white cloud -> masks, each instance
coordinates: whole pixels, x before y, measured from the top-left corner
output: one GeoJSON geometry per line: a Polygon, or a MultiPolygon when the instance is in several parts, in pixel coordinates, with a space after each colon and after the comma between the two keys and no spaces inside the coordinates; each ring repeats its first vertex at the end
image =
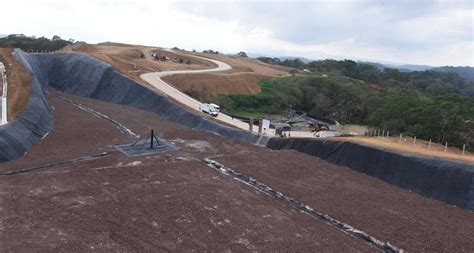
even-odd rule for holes
{"type": "Polygon", "coordinates": [[[57,34],[66,39],[71,38],[95,43],[109,41],[169,47],[175,46],[200,50],[210,48],[226,52],[236,52],[241,50],[278,55],[296,55],[314,58],[323,58],[328,57],[379,60],[404,63],[443,65],[474,65],[473,48],[473,25],[474,10],[470,1],[439,2],[411,1],[384,2],[374,1],[352,1],[271,2],[267,1],[185,2],[142,0],[135,1],[127,0],[114,1],[108,0],[74,2],[70,1],[50,0],[36,1],[16,0],[2,2],[0,6],[2,10],[0,34],[21,33],[31,35],[51,37],[57,34]]]}

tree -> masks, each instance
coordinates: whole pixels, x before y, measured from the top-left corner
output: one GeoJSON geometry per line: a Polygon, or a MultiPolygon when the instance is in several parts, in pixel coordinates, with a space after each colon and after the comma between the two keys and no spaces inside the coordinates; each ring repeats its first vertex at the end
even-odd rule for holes
{"type": "Polygon", "coordinates": [[[237,56],[241,57],[245,57],[246,59],[247,55],[245,52],[241,51],[242,52],[237,53],[237,56]]]}

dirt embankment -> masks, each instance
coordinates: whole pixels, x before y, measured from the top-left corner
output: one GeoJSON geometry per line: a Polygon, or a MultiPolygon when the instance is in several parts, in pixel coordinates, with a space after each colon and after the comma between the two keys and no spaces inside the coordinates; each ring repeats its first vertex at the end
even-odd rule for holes
{"type": "Polygon", "coordinates": [[[173,85],[182,91],[187,91],[193,87],[197,90],[205,90],[211,94],[256,94],[261,91],[258,81],[265,78],[270,77],[283,76],[288,74],[288,70],[278,66],[269,65],[255,59],[219,54],[219,55],[182,51],[170,51],[155,47],[106,42],[107,43],[94,44],[80,43],[70,46],[65,47],[62,51],[67,52],[77,52],[87,54],[110,64],[124,74],[141,84],[150,87],[150,86],[139,77],[142,73],[175,70],[184,70],[207,69],[217,67],[214,63],[191,56],[193,55],[218,60],[227,63],[232,66],[232,70],[216,73],[191,74],[171,76],[162,78],[167,82],[173,85]]]}
{"type": "Polygon", "coordinates": [[[30,90],[29,90],[31,79],[29,74],[23,66],[22,64],[15,60],[12,54],[13,49],[7,48],[0,48],[0,61],[4,63],[6,70],[8,86],[8,95],[7,99],[8,111],[8,121],[10,122],[22,113],[28,101],[29,97],[30,90]]]}
{"type": "Polygon", "coordinates": [[[257,59],[218,54],[219,55],[211,54],[197,53],[187,52],[190,54],[217,60],[224,62],[232,66],[232,70],[218,73],[195,74],[179,76],[180,75],[165,77],[164,80],[182,91],[186,91],[192,88],[199,90],[205,90],[210,94],[256,94],[262,91],[257,81],[267,78],[287,75],[288,74],[287,70],[255,60],[257,59]]]}
{"type": "Polygon", "coordinates": [[[181,91],[187,91],[193,89],[200,90],[204,90],[210,94],[256,94],[261,92],[261,89],[257,82],[269,76],[267,76],[255,73],[244,73],[218,74],[204,73],[202,74],[197,74],[177,75],[165,77],[162,79],[166,82],[172,84],[181,91]]]}
{"type": "Polygon", "coordinates": [[[432,143],[430,149],[428,147],[430,142],[423,140],[416,140],[415,146],[412,137],[403,137],[401,143],[399,137],[377,137],[355,136],[353,137],[339,137],[327,138],[338,141],[350,141],[385,149],[416,155],[420,155],[430,157],[434,157],[442,159],[449,159],[474,164],[474,154],[470,153],[466,151],[464,155],[462,154],[462,150],[454,147],[448,147],[446,151],[444,151],[444,145],[435,143],[432,143]]]}
{"type": "Polygon", "coordinates": [[[151,72],[174,70],[204,69],[216,66],[211,62],[184,55],[180,53],[170,52],[159,48],[136,45],[131,45],[108,42],[106,43],[94,44],[80,43],[70,46],[65,47],[60,51],[67,52],[76,52],[86,54],[108,63],[121,72],[141,84],[148,85],[140,77],[141,74],[151,72]],[[165,57],[165,60],[154,60],[153,54],[165,57]]]}
{"type": "Polygon", "coordinates": [[[376,250],[364,241],[348,235],[248,186],[210,168],[200,161],[204,158],[211,158],[243,174],[248,175],[282,193],[306,204],[315,210],[354,226],[383,241],[388,242],[409,252],[473,252],[474,241],[469,239],[474,228],[474,213],[427,198],[341,166],[335,165],[295,151],[275,151],[241,142],[237,140],[199,131],[169,122],[152,113],[134,108],[66,94],[58,94],[111,117],[142,137],[148,136],[152,127],[156,134],[173,142],[181,149],[172,152],[140,157],[127,157],[108,145],[131,142],[114,125],[58,98],[56,92],[50,92],[49,101],[54,108],[55,127],[48,137],[29,151],[23,158],[1,165],[0,172],[41,166],[84,156],[107,152],[107,157],[39,169],[25,173],[1,177],[0,189],[0,222],[3,228],[0,238],[0,251],[120,251],[188,251],[192,249],[199,251],[222,251],[371,252],[376,250]]]}

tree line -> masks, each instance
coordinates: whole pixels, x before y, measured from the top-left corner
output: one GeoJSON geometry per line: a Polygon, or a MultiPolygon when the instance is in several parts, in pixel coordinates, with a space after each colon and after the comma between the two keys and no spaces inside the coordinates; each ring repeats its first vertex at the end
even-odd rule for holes
{"type": "Polygon", "coordinates": [[[2,38],[0,38],[0,47],[15,48],[19,48],[25,51],[55,51],[60,49],[75,42],[73,39],[65,40],[60,37],[56,35],[49,39],[45,37],[39,37],[39,38],[27,36],[22,34],[13,34],[2,38]]]}
{"type": "Polygon", "coordinates": [[[431,71],[405,73],[394,69],[388,69],[380,70],[368,64],[354,62],[349,60],[343,61],[325,60],[305,64],[296,59],[283,61],[295,63],[313,71],[309,73],[303,72],[289,77],[265,79],[259,82],[263,92],[255,95],[223,95],[211,96],[204,90],[193,89],[189,94],[203,100],[220,104],[224,111],[237,116],[261,116],[265,114],[284,114],[290,109],[300,110],[315,115],[331,118],[347,124],[363,124],[389,131],[393,134],[402,133],[440,143],[447,142],[451,145],[461,147],[466,143],[468,150],[474,150],[474,83],[465,80],[454,73],[446,73],[431,71]]]}

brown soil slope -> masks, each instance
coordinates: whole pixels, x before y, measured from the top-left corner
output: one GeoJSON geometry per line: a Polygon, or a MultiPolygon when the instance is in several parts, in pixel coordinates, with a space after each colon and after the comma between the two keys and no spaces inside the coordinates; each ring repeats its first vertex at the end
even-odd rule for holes
{"type": "Polygon", "coordinates": [[[93,44],[79,43],[74,45],[65,47],[62,51],[67,52],[77,52],[87,54],[110,64],[120,71],[121,73],[126,75],[138,82],[147,85],[140,77],[142,73],[170,70],[179,70],[198,69],[213,68],[215,65],[211,62],[184,55],[180,53],[170,52],[163,50],[159,48],[135,45],[131,45],[116,43],[107,43],[93,44]],[[170,60],[162,61],[153,59],[152,56],[153,52],[170,58],[170,60]],[[184,63],[175,62],[174,59],[183,59],[184,63]],[[185,63],[189,60],[189,64],[185,63]]]}
{"type": "Polygon", "coordinates": [[[269,76],[267,76],[255,73],[232,73],[222,74],[202,73],[200,74],[190,74],[169,76],[162,78],[167,82],[178,88],[180,91],[188,91],[192,89],[200,91],[205,91],[210,94],[256,94],[261,92],[261,89],[257,82],[269,76]]]}
{"type": "Polygon", "coordinates": [[[159,136],[174,142],[180,149],[176,151],[155,155],[128,158],[108,145],[132,142],[111,124],[58,98],[54,91],[48,99],[54,108],[54,128],[47,138],[35,146],[21,159],[0,165],[0,172],[29,168],[104,152],[109,155],[98,159],[48,167],[10,176],[0,176],[0,251],[176,251],[266,251],[371,252],[375,250],[364,241],[350,236],[319,220],[295,210],[282,202],[261,193],[206,166],[201,160],[207,157],[218,161],[312,207],[316,210],[361,229],[380,239],[412,252],[470,252],[474,250],[474,241],[470,240],[474,229],[474,213],[400,189],[375,178],[293,151],[275,151],[208,133],[201,132],[168,122],[153,114],[130,107],[116,105],[85,98],[61,94],[72,100],[92,108],[114,119],[141,136],[147,136],[152,127],[159,136]]]}
{"type": "Polygon", "coordinates": [[[8,97],[7,101],[8,105],[8,121],[11,122],[15,118],[22,113],[28,101],[29,97],[30,78],[29,74],[26,70],[21,63],[17,62],[12,55],[13,49],[7,48],[0,48],[0,61],[4,63],[7,71],[8,91],[8,97]]]}
{"type": "Polygon", "coordinates": [[[196,53],[188,52],[186,53],[221,61],[231,65],[233,69],[225,72],[199,74],[181,75],[169,76],[164,78],[165,81],[173,85],[182,91],[186,91],[192,88],[199,90],[205,90],[210,94],[258,94],[261,90],[258,81],[262,79],[267,78],[287,75],[289,70],[264,63],[252,58],[241,57],[218,54],[219,55],[212,54],[196,53]]]}
{"type": "Polygon", "coordinates": [[[287,69],[276,66],[266,64],[255,59],[224,55],[219,55],[196,53],[181,51],[175,51],[171,52],[160,48],[107,42],[108,43],[92,44],[80,43],[70,46],[65,47],[62,51],[69,52],[78,52],[87,54],[112,65],[122,73],[128,76],[138,82],[149,87],[151,87],[140,78],[141,74],[149,72],[173,70],[204,69],[216,67],[214,63],[191,56],[194,55],[219,60],[231,65],[233,69],[228,71],[216,73],[188,74],[165,77],[164,80],[170,83],[182,91],[188,90],[193,87],[198,90],[205,90],[212,94],[255,94],[261,91],[258,81],[268,77],[283,76],[287,74],[287,69]],[[162,57],[167,57],[169,60],[162,61],[153,59],[152,54],[157,54],[162,57]],[[181,59],[184,63],[179,63],[181,59]]]}
{"type": "Polygon", "coordinates": [[[453,147],[449,147],[445,153],[444,149],[444,145],[433,143],[431,145],[431,149],[428,149],[428,141],[418,139],[415,146],[413,146],[413,138],[407,137],[402,138],[402,142],[398,142],[401,140],[397,137],[388,137],[390,138],[380,137],[353,136],[355,137],[339,137],[327,138],[336,141],[342,141],[342,140],[354,142],[372,146],[375,147],[411,154],[437,158],[454,160],[474,164],[474,154],[467,152],[463,155],[460,149],[453,147]]]}

